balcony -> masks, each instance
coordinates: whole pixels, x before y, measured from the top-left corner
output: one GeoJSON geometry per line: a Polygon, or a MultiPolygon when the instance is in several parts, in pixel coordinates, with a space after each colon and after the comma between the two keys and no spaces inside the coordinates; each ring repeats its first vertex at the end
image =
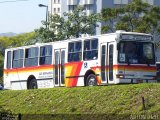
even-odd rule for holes
{"type": "Polygon", "coordinates": [[[78,0],[67,0],[67,5],[77,5],[78,4],[78,0]]]}
{"type": "Polygon", "coordinates": [[[83,4],[86,5],[90,4],[94,4],[94,0],[83,0],[83,4]]]}

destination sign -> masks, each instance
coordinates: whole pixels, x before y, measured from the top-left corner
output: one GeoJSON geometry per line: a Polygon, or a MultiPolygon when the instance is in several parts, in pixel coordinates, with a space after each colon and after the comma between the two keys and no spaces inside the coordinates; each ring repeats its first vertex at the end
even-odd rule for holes
{"type": "Polygon", "coordinates": [[[152,36],[148,35],[141,35],[127,34],[122,34],[120,38],[122,40],[127,40],[125,41],[130,40],[146,41],[151,41],[152,40],[152,36]]]}

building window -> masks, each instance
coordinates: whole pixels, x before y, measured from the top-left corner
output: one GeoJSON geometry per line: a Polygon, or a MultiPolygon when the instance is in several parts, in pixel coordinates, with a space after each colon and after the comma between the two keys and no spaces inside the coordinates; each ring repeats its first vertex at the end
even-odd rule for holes
{"type": "Polygon", "coordinates": [[[14,50],[13,53],[13,60],[12,67],[14,68],[18,68],[23,67],[23,60],[24,50],[22,49],[18,49],[20,50],[14,50]]]}
{"type": "Polygon", "coordinates": [[[114,4],[119,5],[124,4],[128,4],[128,0],[114,0],[114,4]]]}
{"type": "Polygon", "coordinates": [[[82,57],[82,42],[80,41],[76,42],[70,42],[68,45],[68,62],[70,62],[81,61],[82,57]]]}
{"type": "Polygon", "coordinates": [[[75,10],[77,6],[75,5],[69,5],[68,8],[69,6],[69,11],[71,11],[75,10]]]}
{"type": "Polygon", "coordinates": [[[56,4],[56,0],[54,0],[54,4],[56,4]]]}
{"type": "Polygon", "coordinates": [[[58,8],[58,13],[60,13],[60,8],[58,8]]]}
{"type": "Polygon", "coordinates": [[[91,39],[93,40],[88,40],[84,41],[84,46],[83,59],[86,60],[94,60],[98,58],[98,39],[91,39]]]}
{"type": "Polygon", "coordinates": [[[58,0],[58,4],[60,4],[60,0],[58,0]]]}
{"type": "Polygon", "coordinates": [[[54,13],[56,13],[56,8],[54,8],[54,13]]]}
{"type": "Polygon", "coordinates": [[[37,66],[38,64],[38,52],[39,54],[38,49],[39,51],[38,47],[34,47],[26,49],[25,54],[25,66],[37,66]]]}
{"type": "Polygon", "coordinates": [[[39,62],[40,65],[51,64],[52,62],[52,46],[50,45],[46,45],[48,46],[44,46],[40,47],[40,64],[39,62]]]}

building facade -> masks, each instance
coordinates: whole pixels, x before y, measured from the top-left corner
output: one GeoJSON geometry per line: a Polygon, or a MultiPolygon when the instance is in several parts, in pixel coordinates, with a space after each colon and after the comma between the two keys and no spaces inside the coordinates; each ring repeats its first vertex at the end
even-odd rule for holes
{"type": "MultiPolygon", "coordinates": [[[[49,4],[48,5],[49,9],[49,13],[52,14],[57,14],[61,16],[61,17],[65,17],[63,15],[64,12],[68,12],[72,11],[77,7],[75,6],[82,5],[83,5],[86,11],[87,16],[88,15],[92,13],[100,13],[103,8],[112,8],[122,6],[127,4],[133,1],[131,0],[49,0],[49,4]]],[[[152,5],[159,5],[160,7],[160,0],[143,0],[141,1],[146,2],[152,5]]],[[[102,23],[98,23],[99,27],[96,28],[96,35],[101,34],[101,29],[102,23]]]]}
{"type": "MultiPolygon", "coordinates": [[[[64,12],[69,12],[74,10],[76,6],[81,5],[83,5],[86,11],[86,12],[88,15],[92,13],[100,13],[103,8],[109,8],[120,7],[125,5],[133,1],[131,0],[49,0],[49,4],[48,5],[49,9],[49,13],[52,14],[57,14],[61,16],[61,17],[65,17],[63,15],[64,12]]],[[[141,1],[146,2],[152,5],[160,6],[160,0],[143,0],[141,1]]],[[[160,46],[158,46],[156,50],[157,61],[160,61],[160,46]]],[[[103,25],[102,23],[98,23],[99,27],[96,28],[96,35],[101,34],[101,26],[103,25]]]]}

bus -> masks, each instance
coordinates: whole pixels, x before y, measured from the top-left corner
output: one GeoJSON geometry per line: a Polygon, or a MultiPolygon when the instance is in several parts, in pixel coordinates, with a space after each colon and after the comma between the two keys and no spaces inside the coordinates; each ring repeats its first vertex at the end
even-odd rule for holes
{"type": "Polygon", "coordinates": [[[160,82],[160,62],[156,62],[157,70],[157,82],[160,82]]]}
{"type": "Polygon", "coordinates": [[[149,34],[133,32],[128,32],[120,30],[113,33],[104,34],[100,35],[84,37],[70,39],[66,40],[47,43],[38,43],[34,45],[25,46],[14,48],[10,48],[5,50],[4,66],[4,88],[7,89],[18,90],[27,89],[46,88],[50,88],[64,86],[68,87],[85,86],[107,85],[111,84],[130,83],[156,82],[156,75],[155,52],[155,48],[153,40],[153,36],[149,34]]]}

